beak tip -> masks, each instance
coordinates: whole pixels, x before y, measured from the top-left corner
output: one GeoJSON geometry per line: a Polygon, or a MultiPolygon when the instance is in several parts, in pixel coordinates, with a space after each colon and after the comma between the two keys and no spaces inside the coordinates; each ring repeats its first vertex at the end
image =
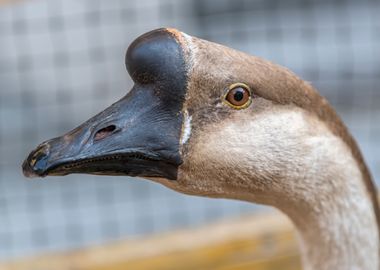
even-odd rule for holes
{"type": "Polygon", "coordinates": [[[24,176],[28,178],[34,178],[38,177],[38,175],[33,170],[31,167],[29,162],[27,158],[26,161],[25,159],[22,165],[22,171],[24,176]]]}
{"type": "Polygon", "coordinates": [[[24,176],[28,178],[35,178],[42,177],[46,176],[41,172],[43,171],[42,169],[35,166],[36,164],[37,163],[29,158],[25,159],[21,167],[22,167],[22,171],[24,176]]]}
{"type": "Polygon", "coordinates": [[[44,176],[43,172],[46,170],[49,150],[47,145],[46,144],[42,144],[35,150],[31,152],[27,158],[24,161],[22,165],[22,170],[25,177],[30,178],[42,177],[44,176]]]}

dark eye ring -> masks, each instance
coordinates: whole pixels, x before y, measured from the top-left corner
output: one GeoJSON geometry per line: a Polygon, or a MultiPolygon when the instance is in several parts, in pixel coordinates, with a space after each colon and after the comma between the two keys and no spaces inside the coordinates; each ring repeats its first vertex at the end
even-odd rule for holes
{"type": "Polygon", "coordinates": [[[225,103],[235,109],[242,109],[246,108],[251,104],[252,100],[252,94],[250,88],[246,84],[242,83],[235,83],[231,85],[230,85],[226,93],[224,94],[223,99],[224,103],[225,103]]]}

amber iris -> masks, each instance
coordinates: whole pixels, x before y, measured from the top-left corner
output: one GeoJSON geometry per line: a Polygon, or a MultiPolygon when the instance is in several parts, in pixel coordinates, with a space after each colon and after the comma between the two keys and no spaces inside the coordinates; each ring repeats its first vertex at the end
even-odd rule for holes
{"type": "Polygon", "coordinates": [[[230,89],[225,97],[226,101],[232,105],[233,106],[238,108],[242,108],[248,106],[251,98],[251,94],[250,92],[245,86],[241,85],[236,85],[238,86],[233,87],[230,89]]]}

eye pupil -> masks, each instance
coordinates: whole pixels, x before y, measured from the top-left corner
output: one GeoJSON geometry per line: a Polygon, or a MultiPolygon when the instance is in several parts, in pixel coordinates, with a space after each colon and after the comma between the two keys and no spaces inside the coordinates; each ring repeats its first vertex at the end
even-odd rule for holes
{"type": "Polygon", "coordinates": [[[241,89],[237,89],[234,95],[234,99],[237,101],[241,101],[244,97],[244,91],[241,89]]]}

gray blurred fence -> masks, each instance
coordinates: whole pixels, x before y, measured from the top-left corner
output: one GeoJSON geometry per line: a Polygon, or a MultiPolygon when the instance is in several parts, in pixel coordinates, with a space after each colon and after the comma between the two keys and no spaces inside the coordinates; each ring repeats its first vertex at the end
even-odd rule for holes
{"type": "Polygon", "coordinates": [[[153,183],[124,177],[69,176],[64,178],[52,178],[39,181],[26,181],[21,173],[20,165],[27,152],[42,140],[64,133],[123,96],[132,84],[124,68],[124,53],[129,43],[137,36],[152,29],[164,26],[176,27],[187,33],[221,43],[268,59],[288,67],[316,86],[336,108],[357,138],[375,178],[380,180],[380,34],[380,1],[306,1],[302,0],[222,1],[148,0],[150,1],[34,0],[0,6],[0,260],[54,250],[64,250],[121,239],[198,225],[215,220],[254,212],[257,207],[247,203],[191,197],[178,194],[153,183]]]}

